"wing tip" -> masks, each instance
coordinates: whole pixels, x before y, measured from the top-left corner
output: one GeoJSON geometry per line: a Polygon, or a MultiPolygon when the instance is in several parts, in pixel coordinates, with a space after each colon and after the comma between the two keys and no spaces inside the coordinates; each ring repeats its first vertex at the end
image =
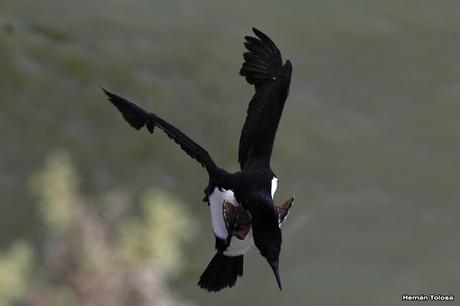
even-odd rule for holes
{"type": "Polygon", "coordinates": [[[255,35],[259,37],[259,33],[260,34],[266,35],[264,34],[259,30],[255,27],[252,27],[252,30],[255,35]]]}
{"type": "Polygon", "coordinates": [[[255,85],[269,81],[276,80],[282,68],[282,60],[280,51],[269,37],[261,31],[252,26],[252,30],[257,37],[248,36],[244,36],[245,40],[244,45],[249,52],[243,53],[244,62],[239,72],[240,75],[245,77],[248,83],[255,85]]]}
{"type": "Polygon", "coordinates": [[[254,27],[252,29],[255,35],[262,41],[271,45],[272,49],[273,47],[275,52],[276,51],[278,50],[275,43],[273,41],[269,36],[261,31],[254,27]]]}
{"type": "Polygon", "coordinates": [[[114,101],[117,97],[117,95],[116,95],[105,88],[103,86],[99,85],[99,87],[107,97],[109,101],[113,104],[116,101],[114,101]]]}
{"type": "Polygon", "coordinates": [[[107,95],[111,94],[111,92],[107,90],[104,86],[100,85],[97,86],[101,89],[99,90],[101,90],[107,95]]]}
{"type": "MultiPolygon", "coordinates": [[[[109,101],[116,107],[123,117],[129,124],[132,127],[137,130],[140,130],[148,121],[148,116],[147,112],[135,104],[129,101],[124,98],[113,93],[101,86],[99,86],[106,96],[109,101]]],[[[153,126],[148,126],[147,128],[151,134],[153,132],[153,126]]]]}

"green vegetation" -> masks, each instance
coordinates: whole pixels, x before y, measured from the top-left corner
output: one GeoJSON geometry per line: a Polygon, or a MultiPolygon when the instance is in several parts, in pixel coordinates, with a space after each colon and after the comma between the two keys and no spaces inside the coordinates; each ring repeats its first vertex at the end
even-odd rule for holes
{"type": "Polygon", "coordinates": [[[143,305],[185,305],[171,294],[165,281],[172,273],[177,273],[186,260],[181,255],[181,246],[184,241],[193,237],[194,225],[178,200],[163,192],[155,191],[147,192],[143,201],[142,218],[126,217],[126,209],[129,202],[127,196],[114,192],[102,196],[103,207],[96,207],[94,202],[84,197],[79,190],[79,177],[68,154],[64,152],[56,152],[49,157],[45,167],[34,179],[32,185],[39,198],[40,215],[46,227],[42,249],[35,251],[29,243],[17,242],[0,257],[0,306],[22,304],[31,306],[48,305],[129,305],[133,303],[143,305]],[[163,222],[173,217],[177,222],[163,222]]]}

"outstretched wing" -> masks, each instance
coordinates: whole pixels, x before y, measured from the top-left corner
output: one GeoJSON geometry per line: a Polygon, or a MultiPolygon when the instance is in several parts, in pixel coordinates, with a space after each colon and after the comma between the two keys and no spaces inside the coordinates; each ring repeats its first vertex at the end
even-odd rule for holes
{"type": "Polygon", "coordinates": [[[198,161],[201,165],[207,169],[208,173],[212,173],[217,167],[207,151],[184,134],[179,130],[153,113],[149,113],[135,104],[103,88],[102,88],[109,100],[120,112],[128,123],[137,130],[141,129],[145,125],[150,133],[152,134],[155,126],[161,129],[183,149],[189,156],[198,161]]]}
{"type": "Polygon", "coordinates": [[[288,59],[283,66],[281,55],[279,50],[270,38],[258,30],[253,28],[256,37],[245,36],[246,41],[245,45],[249,52],[242,54],[245,60],[240,71],[240,75],[244,76],[249,84],[254,84],[256,92],[250,102],[245,123],[242,130],[239,145],[239,162],[242,169],[252,169],[269,167],[274,140],[285,102],[288,95],[292,70],[292,65],[288,59]]]}

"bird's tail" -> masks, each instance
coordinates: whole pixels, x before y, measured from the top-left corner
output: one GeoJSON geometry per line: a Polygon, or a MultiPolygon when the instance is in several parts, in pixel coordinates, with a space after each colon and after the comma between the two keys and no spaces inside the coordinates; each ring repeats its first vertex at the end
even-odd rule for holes
{"type": "Polygon", "coordinates": [[[244,255],[237,256],[233,257],[226,256],[221,253],[217,252],[214,256],[201,276],[197,285],[204,289],[211,292],[216,292],[226,287],[233,287],[235,284],[238,277],[243,275],[243,271],[244,255]]]}

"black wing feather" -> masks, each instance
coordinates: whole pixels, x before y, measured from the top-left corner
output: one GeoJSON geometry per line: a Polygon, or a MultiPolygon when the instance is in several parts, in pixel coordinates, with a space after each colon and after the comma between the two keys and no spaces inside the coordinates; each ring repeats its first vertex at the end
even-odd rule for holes
{"type": "Polygon", "coordinates": [[[248,83],[255,86],[256,91],[249,104],[246,120],[242,130],[239,146],[239,162],[242,169],[269,167],[274,140],[289,89],[292,70],[292,66],[289,60],[283,65],[280,51],[268,36],[256,29],[252,29],[258,38],[246,36],[245,46],[249,52],[243,53],[244,61],[239,74],[245,77],[248,83]]]}
{"type": "Polygon", "coordinates": [[[149,113],[140,107],[122,97],[110,92],[106,89],[102,88],[111,103],[117,108],[128,123],[137,130],[141,129],[145,125],[150,133],[152,134],[155,126],[162,130],[172,139],[191,157],[196,160],[211,173],[217,168],[214,162],[207,151],[184,134],[179,130],[153,113],[149,113]]]}

